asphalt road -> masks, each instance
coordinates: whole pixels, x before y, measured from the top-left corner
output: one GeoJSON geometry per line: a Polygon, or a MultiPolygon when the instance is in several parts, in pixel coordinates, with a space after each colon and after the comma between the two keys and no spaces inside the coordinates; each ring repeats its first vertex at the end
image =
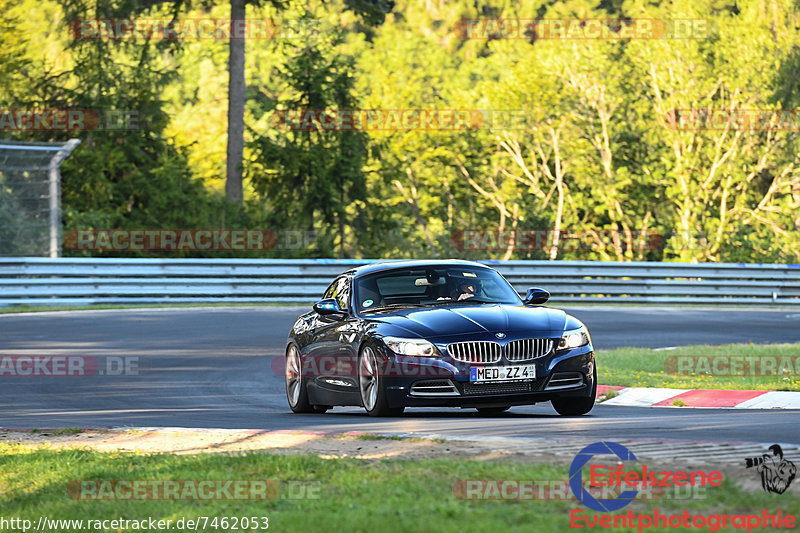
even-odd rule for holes
{"type": "MultiPolygon", "coordinates": [[[[588,417],[559,418],[549,404],[515,408],[498,418],[482,418],[473,410],[443,409],[408,409],[403,419],[371,419],[359,408],[337,408],[324,415],[293,415],[285,401],[283,378],[271,370],[269,356],[282,355],[288,329],[301,309],[255,308],[180,309],[176,310],[97,311],[26,315],[0,315],[0,356],[86,356],[95,357],[106,374],[83,377],[0,376],[0,428],[24,428],[149,426],[331,431],[364,431],[519,437],[596,437],[606,439],[681,439],[715,442],[775,442],[800,444],[800,411],[775,411],[630,408],[598,405],[588,417]],[[139,366],[135,374],[108,375],[124,359],[139,366]]],[[[625,346],[659,347],[738,342],[800,342],[800,313],[784,310],[713,310],[658,308],[587,307],[567,309],[589,326],[597,349],[625,346]]]]}

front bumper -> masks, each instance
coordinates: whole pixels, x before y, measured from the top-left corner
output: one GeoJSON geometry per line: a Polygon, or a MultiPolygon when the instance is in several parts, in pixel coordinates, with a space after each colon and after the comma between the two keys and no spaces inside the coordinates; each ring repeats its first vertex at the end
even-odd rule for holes
{"type": "Polygon", "coordinates": [[[594,392],[593,373],[594,357],[592,346],[588,346],[553,354],[523,363],[512,363],[502,362],[498,364],[536,364],[536,380],[496,382],[478,384],[469,382],[469,363],[441,359],[398,357],[405,371],[403,376],[385,376],[384,382],[388,403],[393,407],[486,407],[498,405],[527,405],[559,398],[588,396],[594,392]]]}

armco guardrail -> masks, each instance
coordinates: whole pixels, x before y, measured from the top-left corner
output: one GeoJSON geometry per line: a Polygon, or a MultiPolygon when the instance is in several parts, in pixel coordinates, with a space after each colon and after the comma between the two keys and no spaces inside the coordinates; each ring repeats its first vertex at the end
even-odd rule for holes
{"type": "MultiPolygon", "coordinates": [[[[319,298],[334,276],[351,267],[372,262],[367,260],[189,259],[0,258],[0,306],[17,305],[85,305],[105,303],[268,302],[310,302],[319,298]]],[[[550,291],[554,302],[671,303],[800,305],[800,265],[758,264],[699,264],[630,262],[537,261],[484,261],[502,272],[521,294],[530,286],[541,286],[550,291]]]]}

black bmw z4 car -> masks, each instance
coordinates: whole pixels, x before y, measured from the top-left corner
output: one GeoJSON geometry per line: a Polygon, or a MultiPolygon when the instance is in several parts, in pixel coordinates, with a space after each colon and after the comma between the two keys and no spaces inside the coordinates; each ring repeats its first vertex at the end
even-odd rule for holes
{"type": "Polygon", "coordinates": [[[594,406],[597,384],[593,347],[588,331],[580,321],[562,311],[542,306],[550,298],[546,289],[530,288],[524,301],[502,275],[486,265],[468,261],[442,260],[375,263],[348,270],[337,277],[310,311],[298,317],[291,330],[286,347],[285,378],[288,403],[294,413],[323,413],[334,406],[363,406],[371,416],[398,416],[408,407],[452,407],[475,408],[481,413],[498,414],[514,406],[550,401],[560,415],[583,415],[594,406]]]}

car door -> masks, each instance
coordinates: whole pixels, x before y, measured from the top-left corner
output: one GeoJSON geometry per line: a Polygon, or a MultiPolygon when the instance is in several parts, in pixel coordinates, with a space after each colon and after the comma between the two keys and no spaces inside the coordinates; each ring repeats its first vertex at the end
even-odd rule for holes
{"type": "Polygon", "coordinates": [[[354,340],[354,333],[353,329],[355,322],[352,316],[350,300],[350,276],[343,275],[335,279],[324,293],[323,298],[334,298],[347,313],[346,317],[334,315],[320,315],[314,312],[313,329],[310,335],[310,344],[308,352],[306,368],[309,372],[305,373],[314,377],[327,376],[348,376],[352,374],[350,367],[352,348],[347,346],[354,340]]]}
{"type": "Polygon", "coordinates": [[[348,377],[355,381],[358,349],[361,339],[360,328],[361,320],[356,317],[353,311],[353,297],[352,278],[347,276],[336,297],[340,307],[347,310],[347,317],[339,323],[335,329],[337,349],[336,376],[344,378],[348,377]]]}

